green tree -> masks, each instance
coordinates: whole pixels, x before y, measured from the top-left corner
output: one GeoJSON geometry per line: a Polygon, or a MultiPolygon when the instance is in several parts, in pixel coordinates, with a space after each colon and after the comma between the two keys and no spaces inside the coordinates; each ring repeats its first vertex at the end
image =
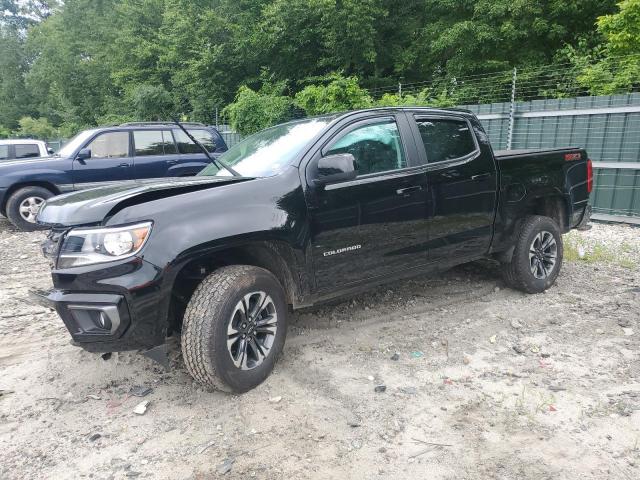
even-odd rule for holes
{"type": "Polygon", "coordinates": [[[587,54],[580,55],[574,51],[573,61],[578,67],[582,67],[582,71],[577,80],[589,90],[590,94],[599,95],[611,94],[629,91],[640,86],[640,0],[626,0],[618,4],[619,11],[614,14],[599,17],[597,23],[598,32],[603,36],[604,42],[602,46],[587,54]],[[600,59],[594,63],[591,63],[592,56],[600,59]]]}
{"type": "Polygon", "coordinates": [[[28,68],[28,61],[23,40],[19,32],[16,28],[0,25],[0,124],[10,130],[17,127],[19,118],[23,115],[32,113],[32,103],[26,90],[24,78],[28,68]]]}
{"type": "Polygon", "coordinates": [[[306,87],[295,95],[295,101],[296,105],[305,111],[310,116],[328,113],[345,111],[355,109],[366,108],[372,105],[373,101],[366,90],[360,86],[356,77],[350,77],[346,78],[338,74],[333,74],[328,77],[329,81],[326,85],[311,85],[306,87]]]}
{"type": "Polygon", "coordinates": [[[115,22],[115,0],[69,0],[46,20],[30,29],[27,45],[34,60],[25,78],[40,115],[50,118],[54,124],[95,125],[98,119],[110,110],[117,111],[124,96],[111,80],[113,49],[118,32],[115,22]]]}
{"type": "Polygon", "coordinates": [[[15,133],[21,137],[28,137],[45,140],[52,139],[57,137],[57,131],[46,118],[40,118],[24,117],[19,120],[19,127],[15,133]]]}
{"type": "Polygon", "coordinates": [[[163,86],[142,84],[135,87],[131,94],[131,103],[135,118],[142,121],[158,121],[170,119],[175,116],[176,107],[172,97],[163,86]]]}
{"type": "Polygon", "coordinates": [[[245,135],[251,134],[273,125],[286,121],[292,118],[293,114],[293,102],[291,98],[287,96],[277,94],[274,89],[269,87],[257,92],[246,86],[242,86],[238,91],[234,102],[228,105],[224,110],[224,114],[228,116],[232,127],[239,133],[245,135]]]}

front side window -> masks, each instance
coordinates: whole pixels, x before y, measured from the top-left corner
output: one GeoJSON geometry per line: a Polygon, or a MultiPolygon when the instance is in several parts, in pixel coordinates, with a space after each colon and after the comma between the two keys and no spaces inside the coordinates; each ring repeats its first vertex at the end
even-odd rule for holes
{"type": "Polygon", "coordinates": [[[0,145],[0,160],[5,160],[9,158],[9,145],[0,145]]]}
{"type": "Polygon", "coordinates": [[[371,123],[352,130],[337,140],[323,156],[327,156],[335,154],[348,153],[354,155],[357,175],[362,175],[399,169],[407,167],[406,159],[402,145],[398,128],[395,120],[386,120],[376,123],[371,123]]]}
{"type": "Polygon", "coordinates": [[[129,156],[129,132],[109,132],[100,135],[93,140],[87,147],[87,148],[91,149],[91,158],[120,158],[129,156]]]}
{"type": "MultiPolygon", "coordinates": [[[[181,129],[176,129],[173,131],[178,147],[179,153],[184,154],[195,154],[202,153],[201,149],[195,144],[191,140],[181,129]]],[[[209,131],[201,129],[187,129],[189,133],[205,147],[210,153],[215,151],[216,147],[213,135],[209,131]]]]}
{"type": "Polygon", "coordinates": [[[28,158],[34,158],[40,156],[40,151],[38,145],[34,144],[16,144],[15,147],[15,158],[19,159],[28,158]]]}
{"type": "Polygon", "coordinates": [[[421,119],[416,119],[418,127],[426,152],[428,163],[433,163],[465,157],[476,150],[476,146],[473,135],[467,122],[463,120],[449,119],[421,119]]]}
{"type": "Polygon", "coordinates": [[[176,149],[173,140],[171,132],[168,131],[152,130],[133,131],[135,150],[135,156],[142,156],[159,155],[170,154],[176,154],[176,149]]]}

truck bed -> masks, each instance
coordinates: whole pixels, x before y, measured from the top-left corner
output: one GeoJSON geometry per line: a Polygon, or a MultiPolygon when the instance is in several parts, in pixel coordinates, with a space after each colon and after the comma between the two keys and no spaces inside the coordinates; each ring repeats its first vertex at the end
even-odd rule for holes
{"type": "Polygon", "coordinates": [[[530,149],[502,150],[494,151],[494,155],[497,160],[501,160],[508,157],[511,158],[516,158],[532,156],[537,156],[546,154],[563,152],[570,153],[574,152],[578,153],[582,151],[579,147],[560,147],[558,148],[530,149]]]}

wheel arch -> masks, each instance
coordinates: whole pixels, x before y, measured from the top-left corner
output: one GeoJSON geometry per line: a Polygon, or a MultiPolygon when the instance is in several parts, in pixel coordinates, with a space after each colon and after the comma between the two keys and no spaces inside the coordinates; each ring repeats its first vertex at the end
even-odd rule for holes
{"type": "Polygon", "coordinates": [[[294,249],[284,241],[254,241],[200,254],[182,262],[174,268],[174,274],[167,287],[169,302],[166,311],[167,324],[169,333],[180,330],[185,308],[198,285],[212,272],[224,266],[235,265],[249,265],[263,268],[273,274],[282,286],[285,292],[287,303],[293,306],[300,304],[305,291],[304,280],[298,273],[304,269],[294,249]]]}
{"type": "Polygon", "coordinates": [[[26,187],[39,187],[44,188],[50,191],[55,195],[59,195],[61,192],[53,183],[45,181],[27,181],[16,183],[10,186],[5,194],[1,204],[0,205],[0,213],[6,216],[6,207],[9,200],[14,193],[19,190],[26,187]]]}
{"type": "Polygon", "coordinates": [[[536,215],[548,217],[555,221],[562,234],[566,233],[570,230],[569,221],[571,217],[570,205],[567,199],[558,193],[549,195],[532,197],[522,201],[522,203],[515,208],[509,211],[508,215],[512,220],[497,244],[497,248],[493,247],[492,256],[502,263],[506,263],[510,262],[515,248],[515,243],[517,235],[523,222],[527,217],[536,215]]]}
{"type": "Polygon", "coordinates": [[[568,201],[560,195],[547,196],[534,198],[529,202],[528,211],[528,215],[537,215],[549,217],[555,221],[559,228],[561,233],[565,233],[570,230],[569,219],[571,218],[570,205],[568,201]]]}

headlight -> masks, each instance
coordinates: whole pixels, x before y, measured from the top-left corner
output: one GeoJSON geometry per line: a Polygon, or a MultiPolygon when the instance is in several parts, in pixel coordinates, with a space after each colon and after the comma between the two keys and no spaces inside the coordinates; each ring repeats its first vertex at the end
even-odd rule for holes
{"type": "Polygon", "coordinates": [[[123,259],[134,255],[141,250],[149,236],[152,225],[151,221],[138,224],[119,227],[108,227],[73,229],[65,236],[58,260],[57,268],[66,268],[106,262],[123,259]]]}

